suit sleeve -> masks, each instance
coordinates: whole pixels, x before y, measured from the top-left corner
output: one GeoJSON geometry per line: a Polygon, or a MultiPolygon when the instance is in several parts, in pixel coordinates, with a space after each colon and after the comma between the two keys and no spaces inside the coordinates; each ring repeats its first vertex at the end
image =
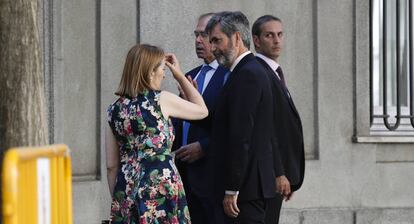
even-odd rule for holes
{"type": "Polygon", "coordinates": [[[273,162],[274,166],[275,176],[278,177],[284,175],[285,175],[285,170],[284,172],[283,164],[282,162],[278,144],[274,134],[273,133],[272,142],[273,162]]]}
{"type": "MultiPolygon", "coordinates": [[[[277,120],[277,116],[281,116],[274,111],[273,114],[273,124],[272,129],[273,127],[272,134],[272,146],[273,160],[273,164],[276,178],[280,176],[285,175],[285,171],[283,165],[281,156],[279,144],[277,136],[276,131],[278,127],[276,122],[277,120]]],[[[279,106],[277,101],[274,99],[276,99],[275,94],[278,94],[276,90],[274,85],[272,88],[273,99],[272,102],[273,103],[272,107],[275,111],[278,106],[279,106]]],[[[269,79],[276,78],[273,76],[273,72],[269,74],[269,79]]]]}
{"type": "Polygon", "coordinates": [[[208,153],[209,144],[210,143],[209,138],[210,137],[205,137],[200,139],[199,138],[199,142],[201,146],[203,152],[206,154],[208,153]]]}
{"type": "Polygon", "coordinates": [[[240,190],[243,178],[246,174],[246,170],[249,156],[249,151],[251,148],[251,139],[253,131],[256,113],[258,105],[261,99],[262,91],[261,83],[258,75],[251,71],[242,70],[235,74],[239,76],[236,83],[232,83],[233,88],[229,90],[230,94],[229,107],[229,126],[228,144],[229,148],[225,156],[226,166],[226,182],[225,184],[226,190],[236,191],[240,190]]]}

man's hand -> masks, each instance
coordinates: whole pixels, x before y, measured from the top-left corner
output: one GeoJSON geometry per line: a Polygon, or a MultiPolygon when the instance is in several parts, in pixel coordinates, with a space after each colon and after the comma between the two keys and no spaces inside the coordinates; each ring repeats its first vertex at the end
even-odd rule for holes
{"type": "Polygon", "coordinates": [[[237,205],[237,199],[238,195],[226,195],[224,196],[223,205],[225,214],[230,217],[235,218],[237,217],[240,211],[237,205]]]}
{"type": "Polygon", "coordinates": [[[290,183],[286,176],[282,175],[283,176],[276,177],[276,192],[280,193],[285,200],[286,201],[288,201],[291,197],[293,192],[291,192],[290,183]]]}
{"type": "Polygon", "coordinates": [[[195,161],[196,161],[204,156],[204,153],[199,142],[196,142],[183,146],[182,147],[175,151],[176,157],[178,159],[185,162],[191,163],[195,161]]]}
{"type": "Polygon", "coordinates": [[[290,191],[292,192],[290,194],[286,196],[285,201],[287,202],[288,201],[293,197],[294,191],[290,191]]]}

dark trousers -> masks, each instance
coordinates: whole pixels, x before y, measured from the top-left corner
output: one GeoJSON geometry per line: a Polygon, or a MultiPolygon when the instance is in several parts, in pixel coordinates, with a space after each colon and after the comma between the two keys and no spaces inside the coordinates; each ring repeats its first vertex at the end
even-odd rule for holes
{"type": "Polygon", "coordinates": [[[240,210],[240,212],[237,218],[231,220],[231,224],[264,224],[265,222],[265,213],[267,205],[267,200],[263,199],[258,200],[242,202],[237,203],[240,210]]]}
{"type": "Polygon", "coordinates": [[[200,197],[190,192],[186,192],[186,196],[190,214],[192,224],[230,224],[230,218],[225,215],[222,203],[214,203],[212,199],[208,197],[200,197]]]}
{"type": "Polygon", "coordinates": [[[213,219],[214,213],[213,206],[209,198],[205,197],[199,197],[194,194],[190,192],[186,192],[186,196],[190,214],[192,223],[195,224],[209,224],[214,223],[213,219]]]}
{"type": "Polygon", "coordinates": [[[267,200],[267,205],[265,213],[265,224],[278,224],[279,222],[280,212],[282,204],[283,199],[281,195],[280,194],[276,194],[278,195],[274,198],[270,199],[267,200]]]}

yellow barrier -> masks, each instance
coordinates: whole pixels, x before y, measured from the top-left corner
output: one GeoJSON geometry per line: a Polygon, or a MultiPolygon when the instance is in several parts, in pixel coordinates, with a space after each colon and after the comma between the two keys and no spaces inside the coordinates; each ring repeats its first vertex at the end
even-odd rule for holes
{"type": "Polygon", "coordinates": [[[7,151],[4,158],[3,167],[2,185],[3,203],[3,224],[72,224],[72,187],[71,160],[69,150],[66,145],[51,145],[53,146],[22,148],[14,148],[7,151]]]}

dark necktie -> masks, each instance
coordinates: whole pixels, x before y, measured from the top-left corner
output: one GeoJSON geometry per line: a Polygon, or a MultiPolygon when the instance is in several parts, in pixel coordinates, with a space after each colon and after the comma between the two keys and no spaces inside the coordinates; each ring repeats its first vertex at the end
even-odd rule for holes
{"type": "Polygon", "coordinates": [[[288,97],[289,98],[291,97],[289,91],[287,87],[286,82],[284,78],[283,72],[280,66],[276,69],[276,71],[277,73],[281,82],[288,97]]]}
{"type": "Polygon", "coordinates": [[[281,66],[279,66],[276,70],[277,73],[285,88],[287,88],[283,73],[282,68],[281,70],[281,66]]]}
{"type": "MultiPolygon", "coordinates": [[[[196,79],[198,90],[200,93],[201,95],[202,93],[202,92],[206,75],[206,73],[212,69],[212,67],[208,65],[204,65],[200,70],[200,71],[196,79]]],[[[183,132],[182,141],[182,145],[187,145],[188,143],[188,135],[190,124],[189,122],[183,121],[183,132]]]]}

